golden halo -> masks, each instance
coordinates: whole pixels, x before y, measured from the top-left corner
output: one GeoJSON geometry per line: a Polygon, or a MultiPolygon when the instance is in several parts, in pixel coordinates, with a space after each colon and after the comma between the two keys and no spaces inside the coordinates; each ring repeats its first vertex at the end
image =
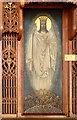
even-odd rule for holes
{"type": "Polygon", "coordinates": [[[47,19],[46,26],[47,30],[49,31],[51,28],[52,24],[50,19],[46,16],[41,16],[39,17],[35,20],[35,22],[37,27],[37,31],[41,30],[40,29],[40,18],[44,18],[45,19],[46,18],[47,19]]]}

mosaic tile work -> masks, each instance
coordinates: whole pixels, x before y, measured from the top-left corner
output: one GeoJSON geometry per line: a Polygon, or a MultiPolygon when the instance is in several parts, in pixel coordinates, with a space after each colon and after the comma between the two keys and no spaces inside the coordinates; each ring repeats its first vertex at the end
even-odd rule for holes
{"type": "Polygon", "coordinates": [[[60,96],[57,96],[51,92],[50,91],[40,90],[40,91],[33,93],[35,94],[29,95],[29,96],[25,98],[24,104],[25,104],[24,108],[24,112],[27,113],[62,113],[62,102],[59,97],[60,96]]]}

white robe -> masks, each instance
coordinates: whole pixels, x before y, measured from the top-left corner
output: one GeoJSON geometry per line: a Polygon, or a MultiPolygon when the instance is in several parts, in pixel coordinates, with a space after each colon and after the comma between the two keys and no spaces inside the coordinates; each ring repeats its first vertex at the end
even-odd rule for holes
{"type": "Polygon", "coordinates": [[[45,90],[43,89],[48,90],[49,90],[52,84],[52,80],[53,74],[55,70],[56,61],[57,47],[57,43],[55,35],[54,36],[52,32],[46,32],[48,33],[43,32],[39,33],[40,32],[36,32],[33,34],[31,34],[28,42],[28,45],[26,57],[26,63],[28,67],[28,68],[32,73],[32,78],[31,83],[32,87],[36,90],[42,90],[40,89],[45,90]]]}

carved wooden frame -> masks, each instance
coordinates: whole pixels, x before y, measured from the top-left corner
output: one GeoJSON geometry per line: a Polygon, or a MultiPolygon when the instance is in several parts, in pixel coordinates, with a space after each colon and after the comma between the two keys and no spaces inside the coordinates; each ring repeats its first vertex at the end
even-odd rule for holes
{"type": "MultiPolygon", "coordinates": [[[[37,115],[29,115],[23,116],[24,110],[24,46],[23,48],[24,44],[24,26],[23,19],[24,21],[23,14],[23,8],[48,8],[46,7],[51,8],[63,8],[63,111],[65,114],[65,115],[69,116],[73,116],[72,112],[72,108],[71,103],[72,105],[71,99],[72,95],[71,97],[71,85],[68,84],[71,84],[71,76],[70,78],[71,72],[71,62],[66,62],[64,59],[64,55],[67,54],[71,53],[71,42],[70,42],[75,34],[75,5],[69,4],[69,5],[61,3],[62,4],[51,3],[51,5],[47,5],[39,3],[39,6],[33,5],[34,4],[30,5],[28,4],[30,3],[26,3],[20,2],[22,3],[18,3],[19,19],[19,25],[17,35],[18,33],[18,40],[21,40],[19,41],[18,42],[18,55],[17,59],[18,63],[18,76],[17,74],[18,80],[18,106],[17,104],[18,108],[16,117],[17,115],[18,117],[35,118],[39,118],[37,117],[44,118],[50,118],[50,115],[42,115],[44,116],[40,115],[41,116],[37,115]],[[27,6],[24,5],[26,4],[27,6]],[[72,34],[69,33],[71,32],[72,34]],[[73,19],[70,19],[71,18],[73,19]]],[[[1,49],[2,48],[1,42],[0,40],[0,47],[1,49]]],[[[1,58],[0,61],[2,60],[2,57],[0,57],[1,58]]],[[[1,86],[0,85],[0,90],[1,90],[1,86]]],[[[0,101],[0,105],[2,105],[1,103],[0,101]]],[[[66,117],[64,116],[62,115],[62,117],[66,117]]],[[[2,24],[1,21],[0,23],[2,24]]],[[[0,49],[0,51],[2,50],[0,49]]],[[[1,75],[1,71],[0,73],[1,75]]],[[[3,83],[0,84],[1,85],[3,83]]]]}
{"type": "MultiPolygon", "coordinates": [[[[63,8],[63,111],[67,116],[71,116],[72,114],[70,110],[71,110],[71,107],[70,102],[71,98],[69,97],[71,97],[69,93],[70,93],[70,89],[69,82],[70,82],[69,75],[69,71],[72,69],[70,68],[69,67],[69,62],[67,62],[64,60],[64,56],[65,54],[69,54],[69,46],[68,48],[69,44],[69,41],[72,40],[73,35],[74,37],[75,31],[74,29],[75,25],[75,5],[74,7],[71,3],[68,7],[67,5],[51,3],[51,5],[48,4],[46,7],[44,3],[44,5],[40,3],[39,6],[35,5],[29,5],[29,4],[25,6],[26,3],[22,3],[21,1],[21,5],[20,12],[21,10],[20,16],[22,12],[21,24],[23,25],[21,25],[24,29],[23,23],[24,25],[23,20],[23,8],[39,8],[37,9],[42,8],[63,8]],[[70,31],[72,31],[72,33],[70,36],[70,31]],[[72,20],[70,20],[70,18],[71,16],[72,20]],[[70,16],[69,15],[70,13],[70,16]]],[[[23,42],[21,43],[23,46],[24,42],[23,40],[22,40],[23,42]]],[[[23,98],[22,101],[22,106],[24,106],[23,103],[23,98]]],[[[24,59],[24,57],[22,54],[22,58],[24,59]]],[[[22,110],[22,115],[24,111],[23,112],[23,107],[22,110]]],[[[22,99],[23,97],[23,92],[22,93],[22,99]]],[[[23,87],[22,86],[22,91],[23,91],[23,87]]],[[[22,74],[22,77],[24,80],[23,76],[22,74]]],[[[23,36],[22,36],[23,38],[22,39],[25,37],[23,36]]],[[[23,66],[23,63],[22,64],[23,66]]]]}

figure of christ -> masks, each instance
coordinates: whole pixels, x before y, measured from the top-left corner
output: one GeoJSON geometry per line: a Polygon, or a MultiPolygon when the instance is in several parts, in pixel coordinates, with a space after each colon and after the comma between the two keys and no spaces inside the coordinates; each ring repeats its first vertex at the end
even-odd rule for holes
{"type": "Polygon", "coordinates": [[[38,91],[39,90],[50,90],[50,89],[52,86],[52,82],[53,74],[55,70],[56,63],[57,51],[57,42],[55,34],[51,31],[52,30],[48,31],[46,26],[47,22],[47,18],[41,17],[40,20],[40,29],[38,32],[36,28],[35,31],[33,27],[33,31],[29,38],[27,50],[26,59],[26,64],[29,71],[31,72],[32,76],[31,81],[31,85],[33,89],[38,91]]]}

